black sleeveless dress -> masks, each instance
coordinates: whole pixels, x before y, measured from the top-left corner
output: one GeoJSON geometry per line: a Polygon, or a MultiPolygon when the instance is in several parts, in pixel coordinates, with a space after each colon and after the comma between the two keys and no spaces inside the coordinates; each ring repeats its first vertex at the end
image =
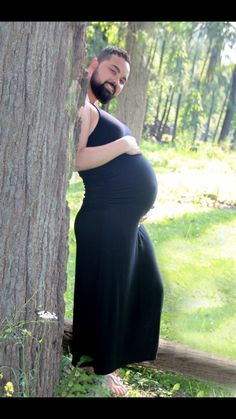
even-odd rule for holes
{"type": "MultiPolygon", "coordinates": [[[[153,205],[157,192],[156,176],[150,164],[143,155],[129,155],[125,153],[100,167],[79,172],[85,187],[85,194],[81,208],[75,219],[75,232],[77,245],[73,324],[72,364],[76,365],[83,354],[89,356],[94,360],[86,364],[93,365],[96,374],[108,374],[119,368],[132,363],[156,359],[158,346],[163,293],[163,287],[152,244],[144,225],[139,224],[141,218],[153,205]]],[[[106,112],[99,108],[99,120],[95,129],[89,137],[87,146],[92,147],[107,144],[125,135],[132,135],[128,127],[106,112]]]]}

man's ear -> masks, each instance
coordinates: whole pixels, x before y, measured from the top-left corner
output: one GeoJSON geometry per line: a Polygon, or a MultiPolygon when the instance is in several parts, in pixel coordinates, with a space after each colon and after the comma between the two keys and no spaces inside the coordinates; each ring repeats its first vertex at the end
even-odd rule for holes
{"type": "Polygon", "coordinates": [[[98,65],[98,61],[96,57],[94,57],[91,61],[87,70],[87,75],[89,80],[92,75],[94,71],[98,65]]]}
{"type": "Polygon", "coordinates": [[[94,57],[91,61],[89,66],[89,70],[91,69],[93,72],[95,69],[98,65],[98,61],[96,57],[94,57]]]}

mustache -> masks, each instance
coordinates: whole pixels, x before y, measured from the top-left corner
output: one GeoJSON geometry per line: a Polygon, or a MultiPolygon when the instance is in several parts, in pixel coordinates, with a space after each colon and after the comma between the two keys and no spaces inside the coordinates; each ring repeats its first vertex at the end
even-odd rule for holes
{"type": "Polygon", "coordinates": [[[115,94],[116,90],[116,87],[113,83],[109,82],[107,82],[107,81],[103,83],[104,88],[106,84],[110,85],[113,89],[113,93],[111,94],[115,94]]]}

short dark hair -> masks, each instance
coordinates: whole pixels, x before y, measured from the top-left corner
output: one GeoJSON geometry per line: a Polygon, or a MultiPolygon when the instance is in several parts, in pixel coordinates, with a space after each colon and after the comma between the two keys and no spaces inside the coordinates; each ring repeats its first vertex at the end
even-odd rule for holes
{"type": "Polygon", "coordinates": [[[130,64],[130,58],[128,54],[124,49],[116,47],[117,46],[107,46],[109,47],[105,47],[97,56],[97,59],[99,63],[112,55],[117,55],[121,57],[130,64]]]}

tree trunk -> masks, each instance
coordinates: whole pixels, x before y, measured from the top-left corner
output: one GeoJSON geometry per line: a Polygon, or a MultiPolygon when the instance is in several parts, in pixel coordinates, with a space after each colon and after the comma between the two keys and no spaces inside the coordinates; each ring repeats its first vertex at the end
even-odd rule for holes
{"type": "MultiPolygon", "coordinates": [[[[192,64],[191,70],[190,73],[190,78],[191,82],[192,82],[194,75],[195,68],[199,52],[198,49],[198,43],[197,41],[196,48],[193,59],[192,64]]],[[[198,41],[200,37],[199,35],[198,39],[198,41]]]]}
{"type": "Polygon", "coordinates": [[[172,90],[170,100],[168,106],[168,107],[163,124],[162,125],[162,130],[160,134],[159,141],[163,140],[162,139],[162,137],[165,132],[165,130],[168,125],[168,123],[170,111],[172,104],[174,96],[174,90],[172,90]]]}
{"type": "Polygon", "coordinates": [[[211,39],[205,56],[205,57],[202,68],[199,79],[199,81],[202,81],[203,76],[205,69],[209,56],[211,52],[212,46],[212,41],[211,39]]]}
{"type": "Polygon", "coordinates": [[[172,103],[174,92],[172,88],[170,88],[170,90],[168,94],[167,95],[166,99],[163,113],[162,118],[160,122],[160,124],[158,128],[157,134],[156,136],[158,141],[161,141],[163,133],[164,133],[165,127],[168,121],[169,114],[172,103]]]}
{"type": "Polygon", "coordinates": [[[215,143],[216,138],[219,127],[222,119],[225,107],[227,102],[230,89],[228,87],[223,104],[221,108],[220,114],[216,126],[213,136],[212,142],[215,143]]]}
{"type": "Polygon", "coordinates": [[[1,22],[0,27],[0,55],[1,95],[0,101],[1,113],[0,181],[1,199],[0,224],[1,228],[0,257],[0,287],[1,293],[0,316],[0,369],[6,381],[13,381],[15,396],[51,397],[58,380],[64,324],[64,293],[66,286],[66,278],[68,247],[69,210],[66,201],[66,191],[73,161],[73,135],[79,133],[75,129],[78,101],[81,96],[80,78],[84,56],[84,45],[85,23],[65,22],[1,22]],[[50,311],[52,319],[41,318],[42,311],[50,311]]]}
{"type": "Polygon", "coordinates": [[[159,66],[157,76],[159,80],[159,84],[161,80],[161,76],[162,70],[163,62],[166,46],[166,38],[165,38],[162,43],[160,58],[159,66]]]}
{"type": "Polygon", "coordinates": [[[209,132],[210,128],[210,124],[213,112],[213,111],[215,104],[215,92],[213,89],[212,94],[211,103],[208,117],[205,131],[203,139],[204,142],[207,142],[208,140],[209,132]]]}
{"type": "Polygon", "coordinates": [[[176,136],[178,120],[179,113],[181,102],[182,97],[182,93],[179,93],[178,96],[177,105],[176,107],[175,118],[173,132],[172,137],[172,141],[174,141],[176,136]]]}
{"type": "Polygon", "coordinates": [[[234,132],[233,139],[231,144],[231,148],[232,150],[236,150],[236,129],[234,132]]]}
{"type": "Polygon", "coordinates": [[[230,126],[230,124],[234,114],[236,106],[236,64],[234,67],[232,78],[232,82],[229,100],[226,112],[221,131],[219,138],[219,143],[223,141],[228,134],[230,126]]]}
{"type": "Polygon", "coordinates": [[[192,119],[193,135],[192,144],[196,144],[195,143],[197,136],[199,120],[199,114],[198,112],[194,110],[192,114],[192,119]]]}
{"type": "Polygon", "coordinates": [[[147,53],[147,47],[144,42],[138,41],[137,37],[139,31],[145,31],[147,26],[152,27],[153,22],[128,22],[128,30],[126,44],[126,49],[130,55],[131,59],[131,71],[129,77],[128,82],[123,91],[118,98],[118,103],[116,111],[116,117],[126,124],[127,124],[135,138],[137,139],[138,143],[141,139],[143,128],[145,114],[147,94],[147,89],[150,73],[150,63],[148,68],[146,64],[149,60],[152,47],[147,53]]]}

